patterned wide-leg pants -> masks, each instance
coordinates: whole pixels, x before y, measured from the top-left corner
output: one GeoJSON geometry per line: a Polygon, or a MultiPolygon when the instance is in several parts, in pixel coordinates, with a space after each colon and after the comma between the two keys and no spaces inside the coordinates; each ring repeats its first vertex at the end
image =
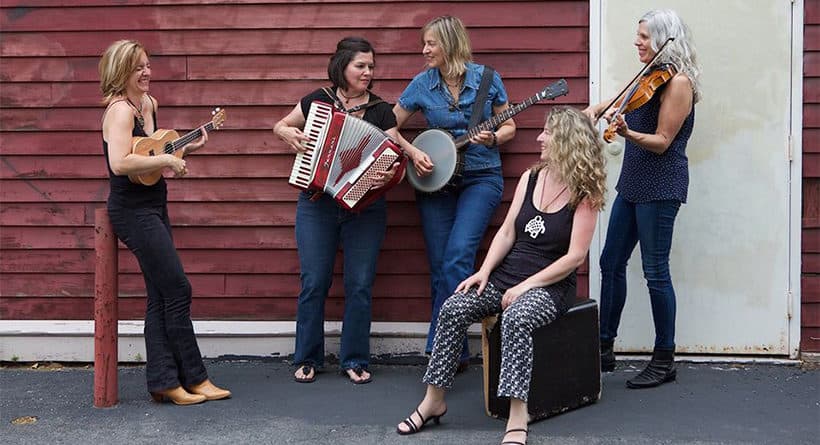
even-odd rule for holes
{"type": "MultiPolygon", "coordinates": [[[[527,401],[532,369],[533,345],[531,333],[534,329],[549,324],[559,316],[558,295],[552,295],[544,288],[534,288],[524,293],[504,311],[502,318],[502,357],[501,370],[497,392],[499,397],[508,397],[527,401]]],[[[474,288],[464,292],[458,292],[445,301],[440,313],[433,348],[423,382],[447,389],[452,387],[463,340],[466,336],[469,326],[487,316],[501,312],[502,293],[489,282],[483,292],[479,296],[474,288]]]]}

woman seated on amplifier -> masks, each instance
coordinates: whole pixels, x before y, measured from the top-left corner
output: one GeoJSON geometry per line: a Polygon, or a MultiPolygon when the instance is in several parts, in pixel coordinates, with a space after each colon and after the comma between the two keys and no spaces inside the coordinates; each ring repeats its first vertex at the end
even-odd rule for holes
{"type": "MultiPolygon", "coordinates": [[[[294,376],[295,381],[302,383],[314,382],[317,370],[324,366],[324,305],[331,285],[336,254],[340,244],[344,255],[343,267],[345,299],[340,357],[342,373],[357,385],[371,382],[371,375],[367,370],[370,356],[369,341],[371,318],[371,290],[375,277],[376,263],[386,229],[386,204],[383,196],[359,211],[351,212],[340,206],[332,197],[325,194],[318,195],[312,191],[302,191],[298,198],[295,229],[300,265],[301,290],[298,298],[295,349],[293,362],[297,367],[294,376]]],[[[368,41],[359,37],[347,37],[338,42],[336,51],[330,58],[327,72],[333,87],[315,90],[300,100],[289,114],[275,124],[273,132],[295,152],[302,153],[307,149],[301,144],[311,139],[302,132],[312,101],[320,101],[333,105],[382,129],[395,140],[397,136],[396,121],[390,105],[371,92],[375,62],[375,51],[368,41]]],[[[373,187],[382,187],[392,182],[398,168],[398,162],[385,172],[379,172],[373,187]]]]}
{"type": "Polygon", "coordinates": [[[604,205],[605,175],[601,141],[589,118],[577,109],[560,106],[552,109],[537,140],[540,144],[540,162],[522,174],[505,220],[494,237],[483,264],[477,272],[460,283],[452,296],[445,301],[440,313],[432,352],[423,381],[427,384],[426,395],[414,412],[396,427],[401,435],[418,433],[430,419],[437,423],[446,412],[445,390],[452,386],[463,342],[469,326],[485,317],[502,311],[502,361],[497,395],[511,399],[510,413],[503,444],[526,444],[528,416],[527,405],[532,365],[532,331],[557,319],[573,302],[575,295],[575,270],[586,260],[598,213],[604,205]]]}

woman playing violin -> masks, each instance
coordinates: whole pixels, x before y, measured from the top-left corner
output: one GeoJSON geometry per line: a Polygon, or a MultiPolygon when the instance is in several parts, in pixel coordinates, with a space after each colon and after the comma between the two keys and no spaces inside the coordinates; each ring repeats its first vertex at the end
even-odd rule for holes
{"type": "Polygon", "coordinates": [[[613,108],[605,109],[611,101],[589,106],[584,112],[594,120],[602,114],[626,141],[622,168],[616,188],[618,193],[613,204],[600,263],[602,278],[600,301],[601,308],[601,371],[612,371],[616,365],[613,347],[626,297],[626,265],[636,245],[640,245],[643,270],[649,291],[656,334],[653,355],[649,364],[638,376],[627,381],[628,388],[652,387],[675,379],[674,350],[676,300],[669,269],[669,262],[674,222],[681,204],[686,202],[688,185],[688,161],[685,150],[694,125],[694,104],[700,100],[699,68],[694,47],[689,29],[675,12],[670,10],[652,10],[639,19],[635,43],[639,60],[645,64],[655,59],[654,69],[672,70],[668,79],[654,89],[647,85],[639,85],[638,89],[649,90],[650,98],[625,116],[613,108]],[[674,38],[657,58],[658,50],[670,37],[674,38]]]}

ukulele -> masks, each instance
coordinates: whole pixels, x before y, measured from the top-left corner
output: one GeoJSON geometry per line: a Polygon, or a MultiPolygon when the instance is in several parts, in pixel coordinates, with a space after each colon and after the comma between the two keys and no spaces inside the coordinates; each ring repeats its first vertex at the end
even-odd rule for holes
{"type": "MultiPolygon", "coordinates": [[[[226,113],[224,109],[217,108],[212,111],[212,117],[211,121],[180,137],[175,130],[158,129],[150,137],[133,137],[131,141],[132,153],[141,156],[155,156],[161,154],[172,154],[180,159],[183,154],[182,148],[186,145],[202,136],[201,127],[205,128],[209,132],[220,128],[224,122],[226,113]]],[[[164,167],[156,170],[140,174],[128,175],[132,183],[150,186],[158,182],[162,175],[164,167]]]]}

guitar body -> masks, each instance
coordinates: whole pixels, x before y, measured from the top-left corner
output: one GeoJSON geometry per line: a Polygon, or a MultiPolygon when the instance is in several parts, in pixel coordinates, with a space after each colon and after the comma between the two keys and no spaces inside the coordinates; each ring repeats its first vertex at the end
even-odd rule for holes
{"type": "Polygon", "coordinates": [[[450,181],[455,171],[458,157],[456,145],[451,135],[444,131],[437,129],[430,129],[420,133],[411,143],[429,156],[434,166],[432,172],[426,176],[419,176],[412,164],[407,170],[407,179],[413,187],[420,191],[430,193],[440,190],[450,181]]]}
{"type": "MultiPolygon", "coordinates": [[[[132,146],[132,154],[143,156],[155,156],[166,153],[170,153],[179,158],[182,156],[182,150],[174,150],[171,144],[174,140],[179,139],[178,133],[173,130],[158,129],[150,137],[133,137],[131,142],[132,146]]],[[[129,175],[129,179],[134,183],[149,186],[156,184],[162,176],[164,167],[156,170],[136,175],[129,175]]]]}

